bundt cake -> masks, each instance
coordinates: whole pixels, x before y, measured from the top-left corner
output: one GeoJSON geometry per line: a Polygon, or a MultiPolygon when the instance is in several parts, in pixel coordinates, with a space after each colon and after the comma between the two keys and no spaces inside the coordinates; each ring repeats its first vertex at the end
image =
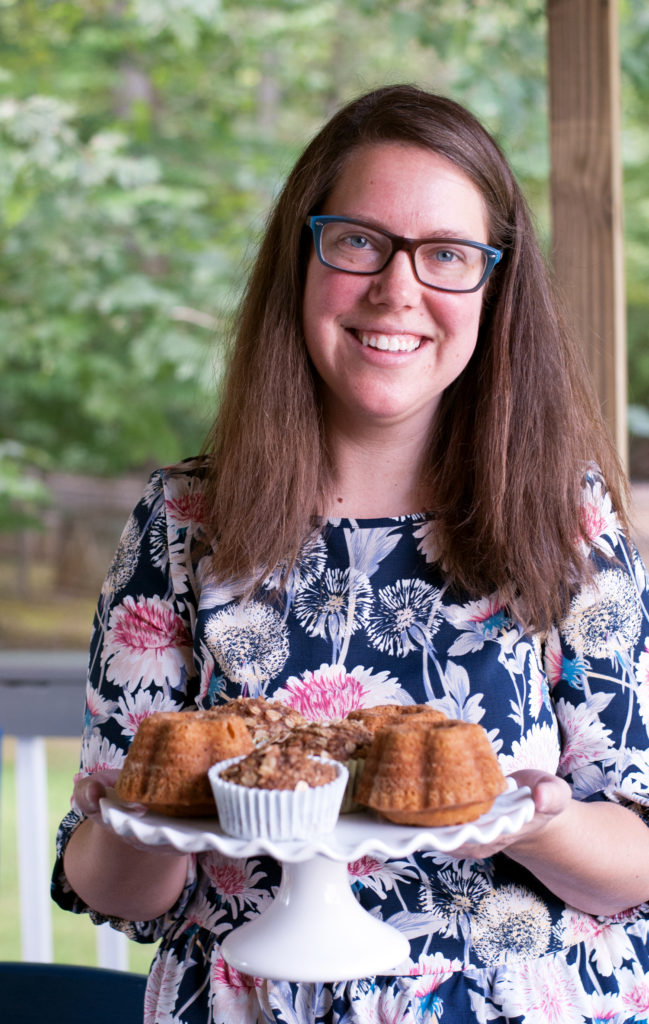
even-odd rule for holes
{"type": "Polygon", "coordinates": [[[235,714],[244,720],[256,745],[266,742],[271,742],[281,738],[294,728],[306,724],[307,720],[298,711],[279,701],[262,697],[240,697],[198,712],[199,715],[214,718],[235,714]]]}
{"type": "Polygon", "coordinates": [[[282,747],[312,755],[325,755],[345,765],[348,772],[347,784],[341,807],[341,813],[348,813],[360,809],[355,799],[355,791],[373,735],[363,722],[346,719],[312,722],[292,730],[281,742],[282,747]]]}
{"type": "Polygon", "coordinates": [[[383,704],[370,707],[355,709],[348,714],[347,721],[361,723],[375,735],[378,730],[384,726],[407,718],[411,720],[415,718],[420,719],[425,716],[426,720],[434,724],[445,722],[449,720],[444,713],[426,704],[398,705],[383,704]]]}
{"type": "Polygon", "coordinates": [[[386,725],[377,732],[370,747],[356,792],[356,800],[392,822],[429,827],[458,824],[476,819],[490,808],[496,796],[506,790],[506,782],[485,730],[478,724],[449,719],[443,724],[431,723],[424,718],[414,715],[407,720],[386,725]]]}
{"type": "Polygon", "coordinates": [[[217,814],[207,774],[209,767],[219,761],[248,753],[254,749],[252,737],[243,718],[232,714],[211,718],[194,711],[157,712],[143,719],[133,739],[115,788],[117,795],[125,801],[144,804],[151,811],[176,816],[209,816],[217,814]]]}

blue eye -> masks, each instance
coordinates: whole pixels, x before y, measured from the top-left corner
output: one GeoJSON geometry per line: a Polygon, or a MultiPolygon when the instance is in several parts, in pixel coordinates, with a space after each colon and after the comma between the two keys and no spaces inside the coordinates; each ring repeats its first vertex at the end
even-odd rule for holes
{"type": "Polygon", "coordinates": [[[356,235],[351,235],[347,236],[342,240],[354,248],[360,249],[368,247],[371,243],[365,235],[358,234],[356,235]]]}

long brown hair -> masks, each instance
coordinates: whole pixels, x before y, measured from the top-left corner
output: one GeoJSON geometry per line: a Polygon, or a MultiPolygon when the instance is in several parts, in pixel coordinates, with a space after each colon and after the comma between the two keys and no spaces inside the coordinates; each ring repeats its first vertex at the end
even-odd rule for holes
{"type": "Polygon", "coordinates": [[[589,571],[579,538],[583,537],[579,497],[581,477],[588,462],[599,464],[625,524],[626,484],[613,446],[608,438],[580,348],[564,323],[523,195],[499,146],[470,112],[452,100],[406,85],[380,88],[348,104],[325,125],[299,158],[272,212],[235,325],[232,354],[208,448],[212,457],[209,490],[212,529],[218,540],[212,568],[217,578],[261,579],[267,572],[295,561],[327,493],[330,471],[315,372],[308,358],[302,330],[302,297],[311,241],[304,226],[307,216],[320,210],[349,157],[359,146],[390,142],[412,143],[444,156],[463,170],[482,194],[488,212],[489,242],[505,252],[487,287],[477,347],[467,367],[443,394],[432,430],[427,463],[427,511],[434,515],[439,561],[451,583],[475,596],[497,591],[524,624],[542,629],[565,613],[573,590],[589,571]]]}

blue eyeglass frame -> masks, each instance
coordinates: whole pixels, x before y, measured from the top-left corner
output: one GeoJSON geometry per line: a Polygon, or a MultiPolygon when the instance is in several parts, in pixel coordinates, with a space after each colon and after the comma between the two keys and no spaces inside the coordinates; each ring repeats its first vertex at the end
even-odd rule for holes
{"type": "Polygon", "coordinates": [[[408,253],[414,275],[418,282],[424,286],[436,290],[461,294],[476,292],[483,286],[502,257],[503,252],[497,248],[470,240],[454,238],[432,238],[414,239],[398,235],[364,221],[353,218],[336,215],[314,215],[308,217],[305,223],[312,231],[316,254],[320,262],[325,266],[338,271],[363,276],[370,276],[381,273],[389,264],[396,252],[403,251],[408,253]],[[415,260],[416,248],[431,242],[445,242],[466,245],[481,251],[486,255],[486,264],[479,282],[473,288],[463,289],[453,289],[431,284],[421,279],[417,271],[415,260]],[[378,233],[388,238],[392,244],[392,250],[383,266],[375,270],[353,270],[338,267],[324,259],[322,252],[321,237],[325,224],[333,222],[354,224],[378,233]]]}

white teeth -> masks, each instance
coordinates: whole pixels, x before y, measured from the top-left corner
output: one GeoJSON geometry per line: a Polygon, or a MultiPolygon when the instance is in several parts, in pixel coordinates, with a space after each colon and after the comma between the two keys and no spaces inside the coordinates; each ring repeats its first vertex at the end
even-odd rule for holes
{"type": "Polygon", "coordinates": [[[412,335],[392,335],[361,333],[359,337],[364,347],[368,347],[395,352],[400,351],[406,352],[415,351],[420,345],[421,339],[412,335]]]}

